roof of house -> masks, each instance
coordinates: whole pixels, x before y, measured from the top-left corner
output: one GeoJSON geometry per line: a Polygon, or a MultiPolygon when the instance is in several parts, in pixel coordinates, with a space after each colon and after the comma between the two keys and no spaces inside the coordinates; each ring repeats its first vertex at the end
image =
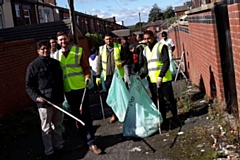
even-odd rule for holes
{"type": "Polygon", "coordinates": [[[147,23],[146,25],[142,26],[142,28],[144,28],[152,26],[156,26],[163,25],[161,24],[165,21],[163,20],[155,20],[157,21],[147,23]]]}
{"type": "Polygon", "coordinates": [[[141,31],[137,31],[132,33],[135,35],[143,34],[143,32],[141,31]]]}
{"type": "Polygon", "coordinates": [[[68,34],[71,28],[70,25],[70,20],[63,20],[65,21],[60,21],[45,23],[37,24],[22,26],[14,27],[10,28],[0,29],[0,37],[6,42],[19,40],[28,39],[34,39],[37,41],[44,39],[48,39],[52,36],[55,36],[58,31],[62,31],[68,34]]]}
{"type": "Polygon", "coordinates": [[[167,29],[169,26],[168,20],[167,19],[165,20],[164,21],[161,26],[163,29],[167,29]]]}
{"type": "Polygon", "coordinates": [[[174,10],[176,12],[186,11],[190,9],[190,7],[192,4],[192,2],[190,1],[186,2],[185,1],[184,5],[180,6],[176,6],[174,10]]]}
{"type": "Polygon", "coordinates": [[[122,29],[120,30],[113,30],[112,33],[119,37],[129,36],[131,34],[130,29],[122,29]]]}
{"type": "Polygon", "coordinates": [[[107,18],[101,18],[110,22],[114,22],[115,24],[116,20],[115,17],[111,17],[107,18]]]}

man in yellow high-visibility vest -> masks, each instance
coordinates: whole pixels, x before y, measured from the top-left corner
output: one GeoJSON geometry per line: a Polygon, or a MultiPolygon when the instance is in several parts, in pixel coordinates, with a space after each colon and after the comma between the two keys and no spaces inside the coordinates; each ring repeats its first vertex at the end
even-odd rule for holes
{"type": "MultiPolygon", "coordinates": [[[[112,80],[115,68],[115,66],[118,67],[120,74],[123,79],[124,75],[124,71],[123,66],[125,65],[126,61],[123,61],[122,58],[123,56],[122,49],[121,45],[114,42],[113,41],[113,37],[112,33],[106,33],[104,37],[105,45],[99,47],[99,56],[97,68],[97,75],[96,82],[97,84],[101,83],[100,78],[101,74],[103,74],[104,78],[104,83],[107,91],[108,91],[111,85],[112,80]]],[[[112,123],[116,121],[117,119],[117,117],[113,114],[111,118],[110,119],[110,123],[112,123]]]]}
{"type": "Polygon", "coordinates": [[[90,85],[91,82],[90,77],[91,73],[90,72],[90,68],[88,58],[84,53],[82,48],[75,45],[70,46],[69,42],[69,38],[67,34],[63,32],[57,32],[57,42],[62,48],[55,53],[53,58],[59,60],[61,66],[63,71],[64,90],[66,98],[70,106],[73,115],[82,120],[85,124],[85,126],[77,122],[77,126],[81,139],[80,144],[77,148],[82,148],[87,143],[90,150],[97,154],[101,154],[101,149],[98,148],[94,143],[95,138],[94,135],[92,121],[90,115],[89,109],[89,105],[88,90],[86,92],[83,103],[82,107],[82,111],[79,110],[82,98],[84,95],[84,91],[86,87],[90,85]]]}
{"type": "Polygon", "coordinates": [[[152,93],[152,98],[157,107],[158,106],[157,102],[159,102],[160,109],[163,119],[162,129],[164,130],[168,130],[168,122],[166,118],[166,103],[170,104],[170,109],[172,113],[174,119],[178,124],[177,108],[176,103],[174,97],[173,90],[171,82],[172,81],[172,77],[171,73],[169,69],[170,61],[169,62],[168,47],[163,43],[157,42],[152,31],[148,30],[144,32],[144,39],[147,45],[144,49],[143,54],[146,59],[147,65],[147,69],[150,82],[149,87],[152,93]]]}

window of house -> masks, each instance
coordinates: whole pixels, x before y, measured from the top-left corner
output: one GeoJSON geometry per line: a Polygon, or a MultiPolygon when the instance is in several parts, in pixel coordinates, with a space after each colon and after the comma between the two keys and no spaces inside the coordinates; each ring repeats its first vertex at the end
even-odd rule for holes
{"type": "Polygon", "coordinates": [[[156,27],[156,31],[159,31],[159,27],[156,27]]]}
{"type": "Polygon", "coordinates": [[[44,13],[45,22],[49,22],[50,20],[50,16],[49,18],[50,11],[46,9],[45,8],[44,13]]]}
{"type": "Polygon", "coordinates": [[[25,9],[23,10],[24,12],[24,20],[26,25],[30,25],[31,23],[30,14],[29,10],[25,9]]]}
{"type": "Polygon", "coordinates": [[[20,12],[20,8],[18,4],[15,4],[16,17],[21,17],[20,12]]]}
{"type": "Polygon", "coordinates": [[[43,19],[42,14],[42,9],[38,9],[38,11],[39,19],[43,19]]]}
{"type": "Polygon", "coordinates": [[[86,18],[85,19],[85,24],[86,32],[88,32],[88,22],[86,18]]]}
{"type": "Polygon", "coordinates": [[[77,15],[76,18],[76,22],[79,26],[79,15],[77,15]]]}
{"type": "Polygon", "coordinates": [[[97,21],[97,30],[99,33],[100,29],[100,25],[98,19],[97,21]]]}
{"type": "Polygon", "coordinates": [[[3,22],[3,18],[2,9],[0,6],[0,29],[4,28],[3,22]]]}

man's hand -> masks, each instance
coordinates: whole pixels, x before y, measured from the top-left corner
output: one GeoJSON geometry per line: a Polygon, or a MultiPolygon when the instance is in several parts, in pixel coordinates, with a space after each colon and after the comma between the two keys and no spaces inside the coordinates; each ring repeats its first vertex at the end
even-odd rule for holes
{"type": "Polygon", "coordinates": [[[90,78],[86,78],[85,81],[85,83],[87,87],[91,85],[91,79],[90,78]]]}
{"type": "Polygon", "coordinates": [[[162,81],[162,77],[158,77],[157,86],[159,88],[160,88],[162,81]]]}
{"type": "Polygon", "coordinates": [[[96,84],[99,85],[101,83],[101,79],[100,78],[96,78],[96,84]]]}
{"type": "Polygon", "coordinates": [[[45,104],[45,102],[42,97],[37,97],[36,101],[40,103],[45,104]]]}
{"type": "Polygon", "coordinates": [[[122,68],[122,63],[120,62],[115,62],[115,63],[117,67],[118,68],[122,68]]]}

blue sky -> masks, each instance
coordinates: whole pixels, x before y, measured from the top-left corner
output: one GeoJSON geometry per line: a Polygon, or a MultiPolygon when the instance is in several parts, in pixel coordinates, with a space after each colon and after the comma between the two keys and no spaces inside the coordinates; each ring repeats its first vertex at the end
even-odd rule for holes
{"type": "MultiPolygon", "coordinates": [[[[152,7],[155,3],[163,10],[167,8],[165,7],[171,6],[176,7],[174,6],[179,6],[184,5],[182,4],[188,0],[74,0],[74,4],[75,10],[81,12],[92,15],[98,15],[98,17],[102,18],[106,18],[115,16],[117,22],[119,22],[124,21],[124,25],[128,26],[131,25],[135,25],[139,20],[139,11],[140,13],[142,22],[146,22],[148,19],[148,15],[152,7]]],[[[57,0],[57,5],[63,7],[68,8],[68,0],[57,0]]]]}

